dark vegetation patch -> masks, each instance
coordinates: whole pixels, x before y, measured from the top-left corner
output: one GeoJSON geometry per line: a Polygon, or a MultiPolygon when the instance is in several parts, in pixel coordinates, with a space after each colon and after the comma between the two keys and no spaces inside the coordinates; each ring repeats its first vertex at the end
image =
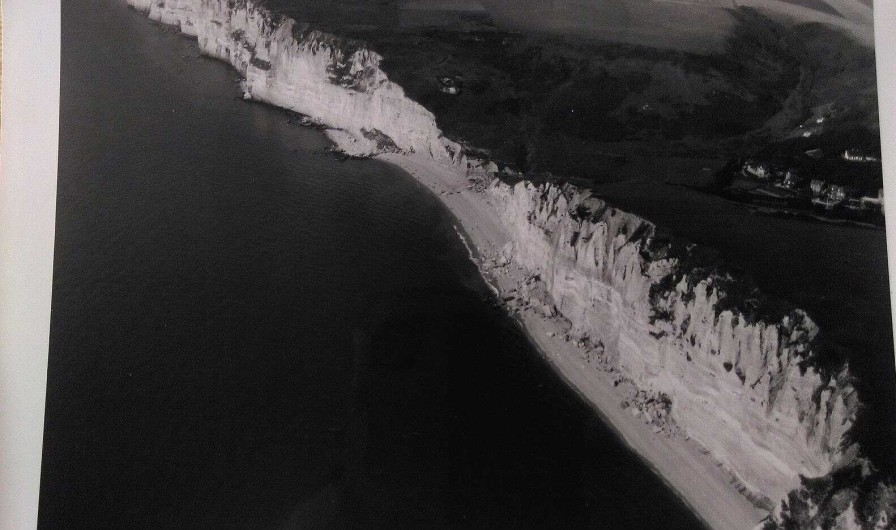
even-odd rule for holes
{"type": "Polygon", "coordinates": [[[253,56],[250,61],[251,65],[257,68],[265,71],[270,70],[271,66],[270,62],[259,59],[253,56]]]}
{"type": "Polygon", "coordinates": [[[876,67],[875,51],[860,45],[842,33],[820,24],[805,24],[795,28],[794,39],[799,46],[799,54],[811,73],[812,85],[807,97],[809,106],[830,105],[837,111],[837,127],[845,129],[852,127],[864,128],[879,134],[876,67]]]}
{"type": "MultiPolygon", "coordinates": [[[[875,197],[882,186],[882,170],[880,162],[862,163],[848,162],[841,156],[847,148],[879,159],[881,152],[876,85],[875,52],[856,43],[842,33],[819,24],[805,24],[796,27],[789,37],[795,56],[800,58],[800,81],[781,111],[770,123],[768,134],[754,136],[755,149],[743,156],[733,157],[715,173],[714,182],[706,189],[734,199],[777,208],[782,212],[798,214],[812,209],[810,182],[817,179],[827,184],[847,186],[851,195],[875,197]],[[771,169],[773,174],[769,182],[762,182],[743,174],[741,169],[748,160],[762,164],[771,169]],[[775,187],[791,169],[799,176],[800,182],[783,191],[775,187]]],[[[830,211],[821,211],[820,216],[853,220],[872,225],[883,225],[883,218],[876,209],[866,211],[836,208],[830,211]]]]}
{"type": "Polygon", "coordinates": [[[388,152],[400,152],[400,150],[391,137],[376,128],[368,129],[361,128],[361,133],[365,138],[376,142],[377,152],[383,153],[388,152]]]}
{"type": "Polygon", "coordinates": [[[762,526],[766,530],[784,530],[810,528],[833,528],[838,516],[852,506],[863,528],[874,528],[882,512],[890,523],[896,519],[896,484],[882,475],[861,459],[858,463],[836,471],[822,477],[813,479],[802,477],[800,488],[790,492],[782,504],[781,514],[778,520],[768,521],[762,526]]]}
{"type": "MultiPolygon", "coordinates": [[[[667,259],[675,260],[676,266],[670,273],[650,285],[649,298],[651,306],[650,324],[660,320],[672,322],[673,315],[664,302],[671,296],[683,279],[687,280],[683,290],[677,294],[681,303],[689,303],[694,299],[697,285],[706,281],[708,296],[716,295],[717,299],[714,308],[716,316],[728,310],[732,315],[732,324],[754,325],[759,322],[766,322],[772,325],[783,322],[785,317],[796,318],[795,307],[791,302],[763,293],[756,282],[747,272],[722,261],[716,250],[691,243],[681,238],[661,233],[642,238],[640,254],[646,263],[667,259]]],[[[830,340],[822,330],[812,340],[798,365],[803,373],[810,368],[817,370],[823,378],[835,377],[842,369],[848,358],[848,351],[830,340]]],[[[680,333],[685,334],[686,327],[683,323],[680,333]]],[[[743,373],[737,375],[744,381],[743,373]]]]}
{"type": "Polygon", "coordinates": [[[460,32],[437,28],[411,32],[378,28],[374,31],[354,30],[352,36],[365,41],[385,58],[381,67],[414,99],[433,112],[445,134],[465,145],[483,149],[495,161],[528,172],[551,172],[565,176],[593,179],[609,178],[627,163],[627,153],[637,152],[641,156],[688,154],[713,157],[725,155],[728,140],[736,144],[778,112],[800,79],[799,61],[790,50],[785,32],[773,22],[750,11],[739,10],[739,22],[724,54],[708,56],[622,44],[567,40],[497,31],[460,32]],[[465,89],[458,94],[445,94],[439,81],[445,78],[459,79],[465,89]]]}

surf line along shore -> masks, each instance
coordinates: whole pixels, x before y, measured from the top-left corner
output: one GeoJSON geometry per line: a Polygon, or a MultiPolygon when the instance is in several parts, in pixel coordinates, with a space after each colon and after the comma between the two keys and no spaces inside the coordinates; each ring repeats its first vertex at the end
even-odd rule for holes
{"type": "MultiPolygon", "coordinates": [[[[511,187],[495,178],[492,165],[468,158],[459,145],[442,136],[431,113],[405,96],[379,67],[380,57],[362,44],[326,34],[257,6],[253,2],[129,0],[130,4],[157,22],[176,26],[182,33],[198,38],[201,53],[231,64],[243,77],[243,97],[302,113],[324,129],[340,150],[349,155],[374,156],[394,164],[431,189],[452,212],[478,253],[474,260],[553,367],[690,506],[710,527],[747,529],[756,525],[785,493],[798,485],[798,473],[817,476],[827,473],[839,455],[835,451],[857,405],[845,377],[825,382],[814,371],[800,372],[795,361],[810,354],[814,325],[799,309],[769,321],[754,321],[715,307],[727,278],[683,279],[653,300],[655,274],[669,273],[670,260],[642,257],[655,227],[644,220],[611,207],[579,191],[521,183],[511,187]],[[579,205],[590,215],[603,215],[603,220],[580,225],[588,236],[569,233],[561,251],[600,253],[599,262],[574,279],[592,291],[588,300],[574,300],[571,308],[558,301],[565,317],[575,314],[577,331],[569,334],[571,321],[559,315],[538,272],[564,256],[549,255],[549,242],[527,218],[558,211],[566,225],[555,227],[567,230],[579,205]],[[615,342],[604,349],[601,334],[611,326],[599,315],[615,319],[615,342]],[[652,386],[674,393],[671,397],[648,389],[652,386]],[[587,305],[601,303],[602,314],[587,305]],[[647,384],[634,387],[634,377],[647,384]],[[655,324],[652,310],[661,310],[655,324]]],[[[555,274],[553,298],[571,293],[557,290],[555,274]]]]}

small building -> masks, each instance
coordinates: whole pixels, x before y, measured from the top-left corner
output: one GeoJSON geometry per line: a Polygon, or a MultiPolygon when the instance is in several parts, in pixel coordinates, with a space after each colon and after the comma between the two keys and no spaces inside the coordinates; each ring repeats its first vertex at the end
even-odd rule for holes
{"type": "Polygon", "coordinates": [[[813,179],[810,186],[813,195],[811,201],[813,206],[829,211],[836,209],[845,203],[847,198],[847,187],[841,184],[834,184],[818,179],[813,179]]]}
{"type": "Polygon", "coordinates": [[[743,165],[742,172],[745,176],[752,177],[762,180],[769,180],[773,174],[772,168],[767,164],[752,160],[743,165]]]}
{"type": "Polygon", "coordinates": [[[876,196],[872,196],[868,195],[860,197],[859,200],[861,204],[864,208],[873,209],[878,209],[883,211],[884,196],[883,195],[883,188],[879,188],[876,196]]]}
{"type": "Polygon", "coordinates": [[[881,211],[883,203],[883,188],[869,188],[867,184],[858,179],[846,176],[840,176],[825,180],[817,179],[812,180],[810,186],[812,193],[811,203],[815,207],[823,209],[828,212],[835,210],[857,212],[866,212],[881,211]]]}
{"type": "Polygon", "coordinates": [[[461,78],[454,76],[456,77],[443,77],[439,79],[440,91],[446,94],[452,95],[456,95],[460,94],[463,84],[461,78]]]}
{"type": "Polygon", "coordinates": [[[855,148],[851,148],[845,150],[841,155],[843,159],[852,162],[862,163],[873,162],[881,162],[880,157],[875,156],[867,153],[861,149],[855,148]]]}
{"type": "Polygon", "coordinates": [[[790,189],[795,189],[804,185],[806,181],[805,176],[797,168],[789,168],[786,172],[780,185],[785,188],[790,189]]]}
{"type": "Polygon", "coordinates": [[[808,157],[814,160],[818,160],[824,157],[824,153],[823,149],[815,148],[804,151],[804,154],[808,157]]]}

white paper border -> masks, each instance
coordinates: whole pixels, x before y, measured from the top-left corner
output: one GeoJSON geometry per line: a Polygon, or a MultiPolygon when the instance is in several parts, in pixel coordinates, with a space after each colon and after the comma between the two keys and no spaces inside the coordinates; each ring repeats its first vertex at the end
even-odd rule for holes
{"type": "Polygon", "coordinates": [[[4,0],[2,4],[3,30],[2,114],[0,118],[0,273],[0,528],[35,528],[37,519],[50,316],[54,240],[59,110],[60,0],[4,0]]]}

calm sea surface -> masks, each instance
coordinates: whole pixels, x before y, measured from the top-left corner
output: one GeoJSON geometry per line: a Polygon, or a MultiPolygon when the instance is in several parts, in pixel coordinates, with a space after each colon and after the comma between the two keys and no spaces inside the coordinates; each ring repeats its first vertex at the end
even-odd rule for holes
{"type": "Polygon", "coordinates": [[[266,528],[277,527],[344,528],[566,527],[691,528],[700,525],[685,506],[546,368],[512,321],[489,305],[485,289],[439,202],[403,173],[373,161],[340,163],[323,151],[328,144],[319,132],[289,124],[285,111],[239,101],[234,72],[221,63],[197,57],[196,44],[155,25],[117,0],[63,2],[61,136],[55,276],[40,519],[43,528],[266,528]]]}

